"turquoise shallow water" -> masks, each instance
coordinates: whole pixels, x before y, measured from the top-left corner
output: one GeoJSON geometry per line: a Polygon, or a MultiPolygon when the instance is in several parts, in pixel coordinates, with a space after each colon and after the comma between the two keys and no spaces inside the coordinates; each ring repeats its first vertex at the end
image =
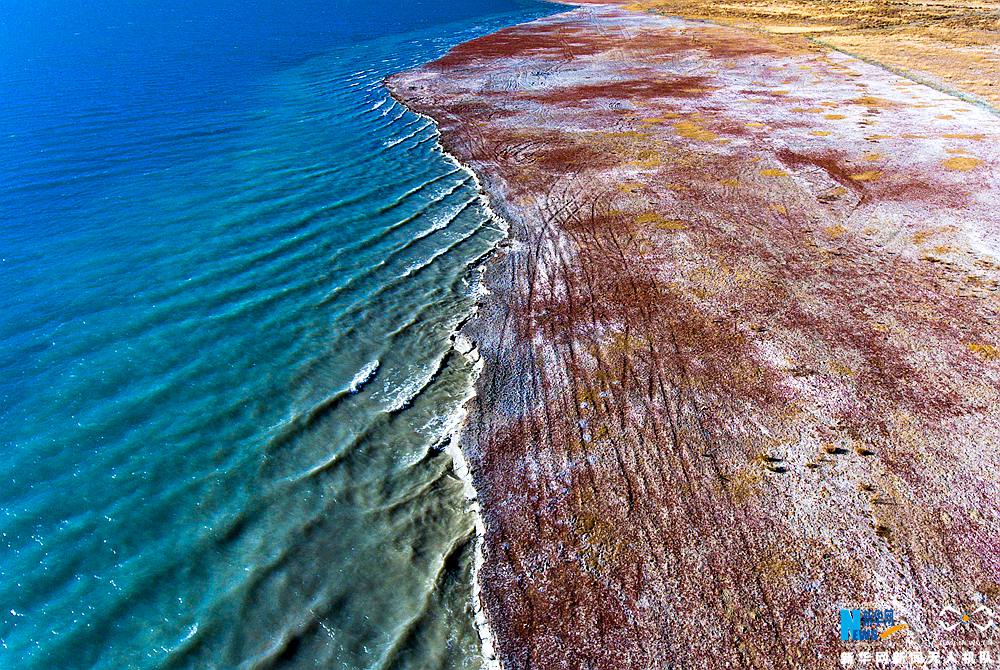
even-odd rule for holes
{"type": "Polygon", "coordinates": [[[380,85],[384,76],[440,56],[450,45],[556,9],[518,0],[379,2],[201,3],[181,8],[119,2],[95,8],[54,1],[6,11],[0,37],[0,362],[0,668],[472,668],[480,666],[470,607],[472,522],[442,446],[457,406],[470,387],[471,369],[449,349],[449,332],[471,307],[476,264],[503,235],[481,206],[472,177],[439,152],[434,126],[397,105],[380,85]]]}

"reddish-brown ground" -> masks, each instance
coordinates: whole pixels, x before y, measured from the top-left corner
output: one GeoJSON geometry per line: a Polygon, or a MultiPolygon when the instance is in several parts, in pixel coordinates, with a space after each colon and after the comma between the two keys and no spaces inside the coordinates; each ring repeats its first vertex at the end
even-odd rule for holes
{"type": "Polygon", "coordinates": [[[511,223],[511,241],[485,273],[492,294],[467,329],[487,363],[463,438],[485,520],[482,598],[504,668],[831,668],[844,650],[939,649],[963,640],[977,648],[989,641],[968,625],[948,634],[937,625],[942,606],[996,605],[1000,594],[1000,298],[1000,119],[987,111],[808,42],[603,7],[588,6],[462,44],[442,60],[389,81],[396,96],[439,121],[444,145],[479,172],[498,212],[511,223]],[[891,607],[911,628],[883,642],[843,644],[839,639],[840,607],[891,607]]]}

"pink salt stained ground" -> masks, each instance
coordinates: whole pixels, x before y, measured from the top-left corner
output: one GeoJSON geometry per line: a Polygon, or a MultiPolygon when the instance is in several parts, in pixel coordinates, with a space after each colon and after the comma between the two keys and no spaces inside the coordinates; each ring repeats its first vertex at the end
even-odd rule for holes
{"type": "Polygon", "coordinates": [[[395,96],[439,121],[443,144],[480,175],[498,211],[511,223],[511,240],[486,270],[491,295],[467,329],[487,363],[463,438],[486,523],[481,597],[505,668],[832,668],[843,650],[928,649],[982,641],[971,627],[948,634],[937,625],[942,606],[1000,605],[1000,335],[997,317],[1000,274],[1000,119],[994,113],[794,37],[774,38],[718,26],[597,6],[580,8],[466,43],[436,62],[390,80],[395,96]],[[845,646],[838,640],[840,607],[891,607],[911,628],[883,642],[845,646]]]}

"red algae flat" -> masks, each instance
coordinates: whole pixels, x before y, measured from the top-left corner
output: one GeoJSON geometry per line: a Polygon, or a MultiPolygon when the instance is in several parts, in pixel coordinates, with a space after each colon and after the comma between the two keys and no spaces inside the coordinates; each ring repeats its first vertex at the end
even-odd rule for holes
{"type": "Polygon", "coordinates": [[[593,4],[462,44],[438,62],[390,79],[395,96],[439,122],[445,147],[475,169],[511,229],[509,242],[487,267],[484,280],[491,293],[466,329],[486,364],[462,439],[485,521],[480,595],[504,668],[837,668],[841,652],[938,649],[977,642],[938,627],[942,607],[996,606],[1000,591],[1000,298],[1000,119],[996,114],[807,41],[593,4]],[[840,642],[840,608],[891,608],[909,628],[882,642],[840,642]]]}

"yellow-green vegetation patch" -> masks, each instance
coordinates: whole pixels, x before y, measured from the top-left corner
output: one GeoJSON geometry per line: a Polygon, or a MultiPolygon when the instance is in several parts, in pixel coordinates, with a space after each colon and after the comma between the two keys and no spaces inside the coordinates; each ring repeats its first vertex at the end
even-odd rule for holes
{"type": "Polygon", "coordinates": [[[983,343],[967,343],[966,345],[969,350],[981,356],[987,360],[1000,360],[1000,347],[983,343]]]}
{"type": "Polygon", "coordinates": [[[684,230],[688,227],[685,221],[678,220],[666,219],[656,224],[657,229],[669,231],[673,231],[684,230]]]}
{"type": "Polygon", "coordinates": [[[942,165],[945,169],[955,171],[970,171],[982,165],[983,161],[977,158],[969,156],[958,156],[942,161],[942,165]]]}
{"type": "Polygon", "coordinates": [[[635,193],[643,189],[646,186],[642,183],[636,182],[625,182],[618,185],[618,189],[624,193],[635,193]]]}
{"type": "Polygon", "coordinates": [[[688,226],[687,222],[675,219],[668,219],[656,212],[645,212],[636,216],[635,222],[640,225],[654,225],[657,229],[671,231],[685,230],[688,226]]]}
{"type": "Polygon", "coordinates": [[[679,121],[674,124],[675,131],[682,137],[703,141],[713,141],[717,139],[717,135],[709,130],[705,129],[694,121],[679,121]]]}

